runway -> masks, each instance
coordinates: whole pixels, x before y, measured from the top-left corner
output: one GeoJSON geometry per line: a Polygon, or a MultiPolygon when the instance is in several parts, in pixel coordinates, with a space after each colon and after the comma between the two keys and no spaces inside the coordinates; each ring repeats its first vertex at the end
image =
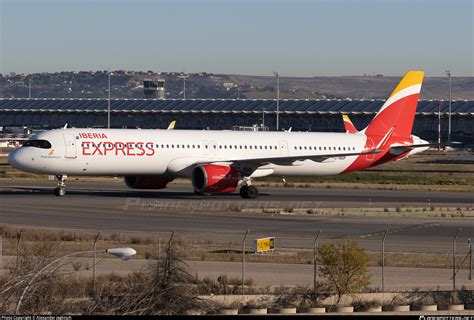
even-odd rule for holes
{"type": "Polygon", "coordinates": [[[269,213],[252,213],[232,209],[257,207],[272,208],[277,207],[346,208],[398,206],[456,206],[473,208],[472,193],[394,191],[390,190],[306,189],[260,188],[262,196],[255,201],[241,199],[237,194],[203,197],[194,195],[191,186],[173,184],[164,191],[132,191],[119,183],[86,183],[69,181],[66,197],[56,197],[51,193],[56,181],[2,181],[0,183],[0,223],[16,225],[124,232],[166,233],[175,230],[181,237],[193,239],[211,239],[216,242],[240,241],[245,230],[249,229],[251,237],[276,236],[279,247],[312,248],[315,232],[322,230],[322,242],[340,239],[357,239],[367,249],[379,249],[381,236],[386,228],[390,229],[388,251],[449,252],[452,245],[452,239],[458,228],[463,227],[457,243],[465,243],[474,233],[474,219],[427,217],[420,218],[402,217],[371,217],[303,215],[285,215],[269,213]]]}

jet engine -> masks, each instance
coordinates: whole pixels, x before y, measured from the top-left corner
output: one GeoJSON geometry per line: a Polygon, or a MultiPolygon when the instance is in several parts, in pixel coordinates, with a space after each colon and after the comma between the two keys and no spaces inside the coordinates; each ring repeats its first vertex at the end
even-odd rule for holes
{"type": "Polygon", "coordinates": [[[165,188],[168,183],[174,179],[166,175],[145,175],[143,176],[125,176],[124,179],[125,182],[128,187],[134,189],[161,189],[165,188]]]}
{"type": "Polygon", "coordinates": [[[238,172],[229,166],[223,165],[206,164],[195,167],[192,173],[192,182],[195,192],[199,194],[209,193],[232,192],[236,190],[239,181],[238,172]]]}

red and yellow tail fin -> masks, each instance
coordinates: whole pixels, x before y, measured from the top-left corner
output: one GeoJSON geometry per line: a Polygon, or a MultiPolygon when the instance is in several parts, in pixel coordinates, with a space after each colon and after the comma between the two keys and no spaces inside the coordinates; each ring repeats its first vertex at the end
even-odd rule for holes
{"type": "Polygon", "coordinates": [[[177,122],[173,120],[172,123],[171,121],[167,129],[168,130],[174,130],[174,128],[176,123],[177,122]]]}
{"type": "Polygon", "coordinates": [[[358,131],[354,125],[349,118],[348,115],[344,114],[341,116],[343,117],[343,121],[346,132],[347,133],[357,133],[358,131]]]}
{"type": "Polygon", "coordinates": [[[417,104],[424,76],[424,71],[408,71],[371,122],[363,131],[368,137],[375,136],[385,136],[390,130],[392,136],[397,137],[407,138],[411,136],[417,104]]]}

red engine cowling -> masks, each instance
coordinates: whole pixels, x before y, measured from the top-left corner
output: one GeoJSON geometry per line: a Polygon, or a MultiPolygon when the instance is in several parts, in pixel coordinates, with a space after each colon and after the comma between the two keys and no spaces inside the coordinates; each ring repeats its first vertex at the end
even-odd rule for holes
{"type": "Polygon", "coordinates": [[[124,179],[125,182],[128,187],[134,189],[161,189],[165,188],[168,183],[174,179],[166,175],[148,175],[146,176],[125,176],[124,179]]]}
{"type": "Polygon", "coordinates": [[[192,182],[194,189],[197,193],[209,193],[230,192],[234,192],[236,189],[239,181],[238,172],[229,166],[208,164],[195,167],[192,173],[192,182]]]}

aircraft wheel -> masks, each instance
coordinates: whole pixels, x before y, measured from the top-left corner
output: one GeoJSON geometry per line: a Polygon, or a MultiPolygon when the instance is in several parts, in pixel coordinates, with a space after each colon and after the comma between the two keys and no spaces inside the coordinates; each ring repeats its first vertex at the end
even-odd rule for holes
{"type": "Polygon", "coordinates": [[[239,192],[241,197],[244,198],[248,198],[247,195],[248,186],[245,185],[241,187],[239,192]]]}
{"type": "Polygon", "coordinates": [[[54,194],[57,196],[63,196],[67,193],[66,192],[65,188],[62,188],[58,187],[54,189],[54,194]]]}
{"type": "Polygon", "coordinates": [[[247,190],[246,191],[246,198],[250,199],[254,199],[258,197],[259,193],[257,188],[254,186],[248,186],[247,190]]]}

